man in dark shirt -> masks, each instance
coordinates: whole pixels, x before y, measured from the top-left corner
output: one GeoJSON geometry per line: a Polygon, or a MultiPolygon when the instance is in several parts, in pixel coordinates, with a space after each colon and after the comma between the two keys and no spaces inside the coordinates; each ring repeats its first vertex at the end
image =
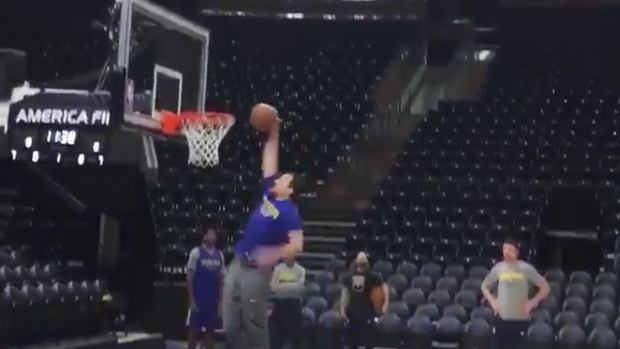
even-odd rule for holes
{"type": "Polygon", "coordinates": [[[356,349],[361,345],[368,349],[373,347],[372,343],[376,316],[380,315],[375,310],[373,302],[371,300],[371,291],[377,287],[383,287],[386,296],[382,309],[382,313],[387,309],[388,297],[387,287],[383,282],[382,276],[370,270],[368,258],[364,252],[360,252],[357,256],[353,270],[343,279],[344,287],[341,297],[341,304],[340,311],[341,315],[348,320],[348,336],[349,348],[356,349]]]}

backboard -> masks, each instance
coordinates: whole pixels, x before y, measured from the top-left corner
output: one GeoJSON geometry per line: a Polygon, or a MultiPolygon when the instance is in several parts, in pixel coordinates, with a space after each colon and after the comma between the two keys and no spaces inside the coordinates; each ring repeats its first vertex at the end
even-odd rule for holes
{"type": "Polygon", "coordinates": [[[206,99],[209,47],[209,31],[164,8],[145,0],[121,0],[122,5],[119,32],[117,66],[126,69],[125,123],[150,130],[159,129],[158,115],[162,109],[177,112],[184,110],[204,111],[206,99]]]}

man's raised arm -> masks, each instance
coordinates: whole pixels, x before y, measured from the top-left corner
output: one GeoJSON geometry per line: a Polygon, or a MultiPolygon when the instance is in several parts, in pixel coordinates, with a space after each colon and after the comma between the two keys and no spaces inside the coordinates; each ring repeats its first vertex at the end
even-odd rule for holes
{"type": "MultiPolygon", "coordinates": [[[[268,138],[263,147],[262,163],[263,177],[265,178],[276,175],[279,170],[279,131],[280,121],[278,120],[270,131],[268,138]]],[[[272,106],[264,105],[274,110],[272,111],[277,114],[277,110],[272,106]]]]}

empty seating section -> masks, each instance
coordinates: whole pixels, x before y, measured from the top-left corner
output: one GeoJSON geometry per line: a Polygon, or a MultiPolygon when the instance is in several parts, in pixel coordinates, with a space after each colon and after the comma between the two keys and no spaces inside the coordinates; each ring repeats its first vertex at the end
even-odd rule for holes
{"type": "Polygon", "coordinates": [[[104,330],[104,296],[108,293],[104,282],[63,278],[56,263],[41,264],[30,262],[19,252],[3,246],[0,250],[0,325],[3,335],[0,339],[0,347],[6,347],[54,341],[99,334],[104,330]]]}
{"type": "Polygon", "coordinates": [[[50,205],[39,184],[16,164],[11,167],[4,163],[1,180],[4,186],[0,191],[0,333],[0,348],[61,340],[98,334],[103,331],[103,295],[108,293],[104,282],[86,280],[83,265],[68,266],[67,260],[81,261],[85,257],[78,252],[92,253],[83,242],[85,237],[92,236],[92,231],[77,217],[64,215],[60,221],[56,215],[62,205],[57,202],[55,206],[50,205]]]}
{"type": "Polygon", "coordinates": [[[508,234],[517,235],[529,248],[522,257],[527,258],[535,254],[533,235],[538,233],[547,190],[551,185],[564,184],[594,186],[604,213],[601,229],[612,250],[619,226],[618,188],[615,174],[620,164],[618,139],[620,105],[617,97],[620,87],[617,80],[602,78],[593,79],[577,78],[558,72],[529,76],[523,71],[515,72],[496,63],[490,70],[488,78],[477,101],[441,102],[415,130],[372,202],[372,207],[361,215],[358,222],[360,234],[349,238],[349,251],[367,247],[377,255],[395,258],[411,255],[414,261],[424,262],[430,260],[445,263],[464,259],[467,263],[489,265],[498,255],[494,245],[508,234]]]}
{"type": "Polygon", "coordinates": [[[12,6],[5,6],[1,12],[5,15],[0,27],[0,47],[18,49],[27,53],[27,79],[38,86],[44,85],[55,86],[55,81],[71,78],[75,76],[90,73],[101,68],[108,57],[111,44],[107,34],[93,25],[94,20],[100,19],[105,23],[105,16],[110,2],[103,1],[97,4],[87,4],[79,1],[71,0],[63,8],[44,1],[21,2],[12,6]]]}
{"type": "MultiPolygon", "coordinates": [[[[495,316],[482,296],[480,290],[481,283],[488,272],[487,268],[480,266],[468,267],[462,263],[449,263],[444,267],[432,261],[418,265],[408,262],[395,263],[387,260],[378,260],[371,268],[382,275],[390,287],[390,304],[388,312],[379,318],[375,346],[412,347],[431,347],[431,340],[437,345],[459,344],[465,348],[489,348],[495,316]]],[[[589,347],[616,348],[617,334],[620,334],[620,319],[617,314],[618,296],[618,277],[615,273],[604,272],[594,275],[581,271],[565,274],[559,270],[551,270],[543,274],[550,284],[551,295],[532,312],[532,324],[527,333],[529,347],[551,348],[555,345],[584,345],[588,343],[589,347]]],[[[333,260],[325,272],[318,274],[314,280],[306,284],[304,317],[316,318],[321,327],[337,327],[341,318],[337,316],[340,291],[343,287],[338,278],[345,272],[345,263],[340,260],[333,260]]]]}
{"type": "Polygon", "coordinates": [[[171,142],[157,144],[160,169],[160,186],[153,189],[154,213],[166,265],[183,266],[187,247],[196,242],[188,240],[202,224],[215,225],[233,241],[243,222],[246,215],[255,203],[260,175],[260,137],[251,129],[247,120],[250,107],[259,100],[277,106],[283,120],[281,135],[280,165],[281,171],[294,171],[305,176],[311,186],[326,178],[337,157],[350,146],[373,112],[369,94],[403,42],[402,25],[387,23],[340,23],[320,21],[277,21],[241,19],[237,18],[211,23],[212,42],[210,47],[207,109],[232,113],[237,117],[237,122],[220,146],[220,167],[215,170],[188,168],[185,164],[187,157],[185,146],[171,142]]]}

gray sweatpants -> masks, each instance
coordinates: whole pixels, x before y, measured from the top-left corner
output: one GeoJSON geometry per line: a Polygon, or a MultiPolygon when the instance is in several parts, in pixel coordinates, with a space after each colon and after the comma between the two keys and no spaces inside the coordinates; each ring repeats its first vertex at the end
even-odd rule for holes
{"type": "Polygon", "coordinates": [[[265,270],[250,267],[235,259],[230,265],[224,281],[222,313],[223,319],[223,325],[229,349],[269,349],[269,339],[267,310],[270,294],[270,282],[273,270],[265,270]]]}

